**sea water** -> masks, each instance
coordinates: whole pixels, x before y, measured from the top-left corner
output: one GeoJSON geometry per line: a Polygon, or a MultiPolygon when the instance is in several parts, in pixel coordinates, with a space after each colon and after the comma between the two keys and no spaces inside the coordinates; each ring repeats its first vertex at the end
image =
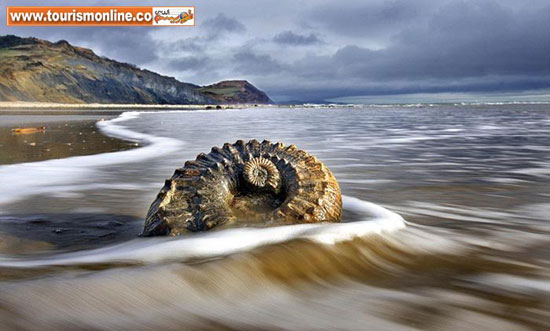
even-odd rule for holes
{"type": "Polygon", "coordinates": [[[9,328],[79,329],[179,329],[186,328],[213,329],[467,329],[479,326],[493,330],[549,327],[549,260],[550,104],[463,104],[457,105],[425,105],[285,108],[206,111],[128,112],[95,125],[102,134],[138,143],[140,147],[122,151],[0,166],[0,228],[6,245],[24,240],[32,248],[19,251],[15,246],[0,255],[0,321],[9,328]],[[318,157],[334,172],[344,194],[344,215],[342,224],[313,224],[262,228],[240,227],[176,238],[138,238],[145,213],[166,178],[199,153],[238,139],[264,139],[296,145],[318,157]]]}

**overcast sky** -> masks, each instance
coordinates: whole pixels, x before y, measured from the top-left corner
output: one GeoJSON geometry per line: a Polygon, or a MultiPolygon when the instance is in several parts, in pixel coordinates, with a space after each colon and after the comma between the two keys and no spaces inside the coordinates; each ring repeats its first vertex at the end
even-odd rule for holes
{"type": "MultiPolygon", "coordinates": [[[[77,5],[196,5],[196,27],[100,27],[5,27],[5,0],[0,9],[0,17],[4,26],[2,32],[24,36],[34,36],[54,41],[65,39],[73,44],[92,48],[96,53],[186,81],[202,85],[225,79],[245,79],[267,92],[275,101],[299,100],[304,101],[331,100],[360,102],[366,100],[391,101],[405,98],[471,98],[477,96],[550,99],[550,1],[546,0],[335,0],[270,0],[198,0],[159,1],[137,0],[79,0],[77,5]]],[[[39,5],[75,5],[76,1],[53,1],[42,0],[39,5]]],[[[8,5],[38,5],[34,0],[7,0],[8,5]]]]}

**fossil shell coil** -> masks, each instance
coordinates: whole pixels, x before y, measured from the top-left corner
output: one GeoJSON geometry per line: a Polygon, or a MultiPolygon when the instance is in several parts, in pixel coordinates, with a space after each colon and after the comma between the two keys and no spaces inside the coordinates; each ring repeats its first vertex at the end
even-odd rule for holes
{"type": "Polygon", "coordinates": [[[267,224],[286,224],[328,222],[339,222],[342,214],[342,202],[340,188],[332,173],[321,161],[293,145],[288,146],[278,143],[239,140],[233,144],[224,144],[222,148],[214,147],[209,154],[200,153],[194,161],[187,161],[183,168],[177,169],[171,179],[167,180],[148,211],[143,232],[143,236],[166,235],[179,235],[191,231],[204,231],[218,225],[251,221],[267,224]]]}
{"type": "Polygon", "coordinates": [[[263,157],[257,157],[246,162],[244,166],[243,173],[245,181],[251,185],[255,188],[260,189],[268,187],[272,189],[276,193],[280,192],[281,186],[281,182],[279,172],[276,166],[269,160],[263,157]]]}

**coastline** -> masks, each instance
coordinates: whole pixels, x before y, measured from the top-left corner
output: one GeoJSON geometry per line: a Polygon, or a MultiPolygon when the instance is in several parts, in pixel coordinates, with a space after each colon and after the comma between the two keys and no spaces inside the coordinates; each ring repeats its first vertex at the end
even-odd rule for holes
{"type": "Polygon", "coordinates": [[[58,103],[36,102],[12,101],[0,101],[0,115],[6,114],[101,114],[118,115],[126,111],[140,111],[201,110],[207,110],[216,109],[220,110],[231,109],[249,109],[253,108],[264,109],[274,108],[303,109],[317,108],[322,109],[347,108],[362,108],[367,109],[378,108],[382,109],[393,108],[403,109],[414,108],[461,107],[488,107],[549,106],[550,102],[543,101],[539,102],[473,102],[429,103],[383,103],[363,104],[319,103],[285,104],[187,104],[134,104],[92,103],[58,103]]]}
{"type": "Polygon", "coordinates": [[[129,110],[186,110],[219,109],[227,109],[260,108],[273,107],[276,105],[268,104],[187,104],[111,104],[89,103],[74,104],[66,103],[23,102],[18,101],[12,102],[0,101],[0,112],[9,111],[19,111],[56,110],[90,110],[102,112],[121,112],[129,110]]]}

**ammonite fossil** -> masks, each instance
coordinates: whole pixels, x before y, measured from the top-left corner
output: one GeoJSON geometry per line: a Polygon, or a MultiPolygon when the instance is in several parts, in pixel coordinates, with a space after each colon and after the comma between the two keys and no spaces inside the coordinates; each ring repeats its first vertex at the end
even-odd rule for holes
{"type": "Polygon", "coordinates": [[[226,143],[222,148],[214,147],[209,154],[200,153],[194,161],[187,161],[184,167],[176,170],[172,178],[167,181],[148,211],[143,232],[143,236],[166,235],[180,235],[189,231],[204,231],[219,225],[237,222],[247,223],[280,224],[312,223],[317,222],[339,222],[342,214],[342,202],[340,188],[332,173],[321,161],[293,145],[286,147],[281,143],[252,140],[247,143],[241,140],[233,144],[226,143]]]}

